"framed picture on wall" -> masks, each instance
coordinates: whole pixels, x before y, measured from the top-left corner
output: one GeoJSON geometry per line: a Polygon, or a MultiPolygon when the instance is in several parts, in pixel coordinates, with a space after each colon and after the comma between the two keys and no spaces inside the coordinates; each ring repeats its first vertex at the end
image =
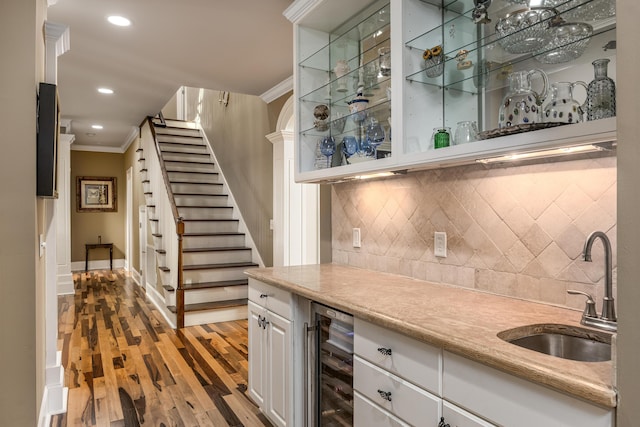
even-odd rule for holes
{"type": "Polygon", "coordinates": [[[77,212],[117,212],[117,186],[115,177],[84,177],[78,176],[76,184],[76,196],[77,204],[76,208],[77,212]]]}

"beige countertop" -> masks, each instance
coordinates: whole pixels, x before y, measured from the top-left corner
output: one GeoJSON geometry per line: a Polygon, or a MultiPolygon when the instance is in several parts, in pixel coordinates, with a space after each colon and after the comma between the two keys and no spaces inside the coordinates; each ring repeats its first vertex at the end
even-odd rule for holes
{"type": "Polygon", "coordinates": [[[556,323],[579,327],[581,312],[457,287],[431,283],[410,278],[333,264],[250,269],[246,271],[248,276],[318,302],[324,303],[352,314],[357,317],[380,325],[514,375],[608,408],[616,407],[616,395],[613,385],[613,362],[580,362],[562,359],[528,350],[506,342],[497,337],[497,333],[515,327],[541,323],[556,323]]]}

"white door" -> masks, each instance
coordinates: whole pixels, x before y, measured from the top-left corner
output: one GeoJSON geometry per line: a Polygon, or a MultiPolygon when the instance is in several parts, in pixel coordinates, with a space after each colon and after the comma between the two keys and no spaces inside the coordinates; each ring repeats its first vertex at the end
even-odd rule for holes
{"type": "Polygon", "coordinates": [[[146,224],[147,220],[146,210],[146,206],[139,206],[139,248],[140,254],[139,258],[140,278],[140,283],[142,287],[146,287],[147,279],[146,267],[147,261],[146,257],[147,243],[147,228],[146,224]]]}
{"type": "Polygon", "coordinates": [[[267,353],[266,339],[267,335],[262,326],[266,313],[266,310],[249,300],[248,305],[248,356],[249,360],[248,381],[248,385],[249,395],[259,407],[264,408],[265,398],[266,365],[267,353]]]}
{"type": "Polygon", "coordinates": [[[269,311],[266,325],[268,354],[267,363],[267,413],[270,419],[279,427],[291,426],[292,417],[291,374],[292,369],[290,357],[291,351],[291,321],[269,311]]]}

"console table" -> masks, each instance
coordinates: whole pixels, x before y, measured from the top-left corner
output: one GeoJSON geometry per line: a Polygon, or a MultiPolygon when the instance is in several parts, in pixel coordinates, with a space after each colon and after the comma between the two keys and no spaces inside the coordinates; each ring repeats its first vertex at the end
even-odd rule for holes
{"type": "Polygon", "coordinates": [[[109,249],[110,263],[110,270],[112,270],[113,250],[113,243],[99,243],[95,244],[85,244],[86,251],[85,254],[85,272],[88,271],[88,257],[90,249],[94,249],[107,248],[109,249]]]}

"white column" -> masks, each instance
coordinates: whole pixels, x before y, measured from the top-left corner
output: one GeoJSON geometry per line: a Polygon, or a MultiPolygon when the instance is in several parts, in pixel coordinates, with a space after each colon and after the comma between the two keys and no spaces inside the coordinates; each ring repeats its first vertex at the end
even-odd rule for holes
{"type": "Polygon", "coordinates": [[[57,295],[74,294],[74,288],[71,270],[71,226],[70,222],[71,214],[71,185],[70,146],[75,141],[75,136],[70,134],[61,134],[59,139],[58,148],[58,198],[56,201],[56,223],[57,237],[56,241],[57,283],[57,295]]]}
{"type": "Polygon", "coordinates": [[[273,143],[273,180],[274,184],[273,193],[273,266],[280,266],[312,264],[318,264],[320,259],[319,252],[319,185],[313,184],[299,184],[294,182],[294,143],[293,132],[285,130],[275,132],[266,136],[273,143]]]}

